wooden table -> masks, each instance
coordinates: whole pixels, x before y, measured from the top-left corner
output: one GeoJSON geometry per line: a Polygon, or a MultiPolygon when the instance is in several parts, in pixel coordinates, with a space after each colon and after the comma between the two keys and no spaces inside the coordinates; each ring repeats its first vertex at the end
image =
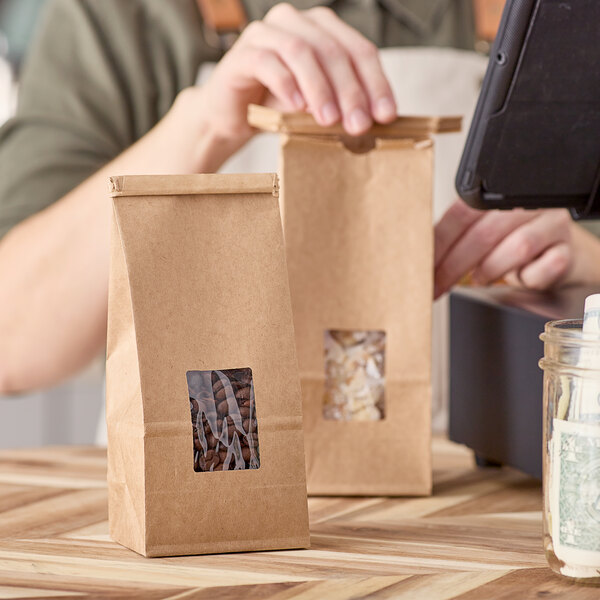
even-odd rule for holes
{"type": "Polygon", "coordinates": [[[290,598],[340,600],[355,598],[407,598],[413,600],[566,598],[575,600],[600,598],[600,589],[574,585],[554,575],[546,565],[541,542],[541,488],[537,481],[511,470],[475,469],[470,451],[444,440],[434,440],[434,496],[429,498],[310,498],[311,550],[145,559],[111,541],[107,535],[106,451],[91,447],[62,447],[0,452],[0,598],[64,598],[229,599],[284,600],[290,598]]]}

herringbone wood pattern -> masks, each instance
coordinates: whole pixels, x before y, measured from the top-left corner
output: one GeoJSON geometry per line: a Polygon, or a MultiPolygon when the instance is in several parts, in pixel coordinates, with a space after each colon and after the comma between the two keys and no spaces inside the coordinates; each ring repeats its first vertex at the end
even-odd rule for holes
{"type": "Polygon", "coordinates": [[[429,498],[310,498],[312,549],[306,550],[152,559],[145,559],[111,541],[108,536],[105,474],[106,452],[98,448],[66,447],[0,452],[0,598],[120,598],[225,600],[229,599],[284,600],[289,598],[347,600],[356,598],[434,600],[566,598],[575,600],[600,598],[600,590],[576,586],[553,575],[546,565],[541,544],[541,489],[538,482],[511,470],[477,470],[468,451],[445,440],[434,440],[434,495],[429,498]]]}

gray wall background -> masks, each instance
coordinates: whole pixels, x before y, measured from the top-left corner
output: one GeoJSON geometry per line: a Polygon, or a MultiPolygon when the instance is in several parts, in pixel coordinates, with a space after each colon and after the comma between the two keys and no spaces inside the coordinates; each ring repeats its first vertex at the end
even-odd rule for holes
{"type": "Polygon", "coordinates": [[[51,389],[25,395],[9,397],[0,397],[0,448],[30,447],[53,444],[91,444],[95,442],[99,422],[102,417],[103,398],[104,358],[100,357],[82,373],[68,382],[51,389]]]}

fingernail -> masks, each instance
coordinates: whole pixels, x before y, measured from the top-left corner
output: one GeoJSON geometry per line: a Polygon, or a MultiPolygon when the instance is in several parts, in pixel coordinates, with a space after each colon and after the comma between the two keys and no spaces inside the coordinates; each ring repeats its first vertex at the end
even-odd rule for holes
{"type": "Polygon", "coordinates": [[[363,109],[359,108],[355,108],[352,112],[349,117],[348,122],[348,128],[350,133],[357,134],[365,132],[371,125],[372,121],[363,109]]]}
{"type": "Polygon", "coordinates": [[[293,94],[292,98],[293,104],[294,105],[296,109],[301,110],[306,107],[305,106],[305,102],[303,96],[297,91],[293,94]]]}
{"type": "Polygon", "coordinates": [[[375,109],[375,115],[378,120],[385,121],[392,119],[396,116],[396,110],[394,104],[390,98],[386,97],[382,97],[376,102],[375,109]]]}
{"type": "Polygon", "coordinates": [[[332,125],[340,119],[340,114],[338,109],[334,102],[329,102],[323,106],[321,110],[321,117],[323,125],[328,126],[332,125]]]}

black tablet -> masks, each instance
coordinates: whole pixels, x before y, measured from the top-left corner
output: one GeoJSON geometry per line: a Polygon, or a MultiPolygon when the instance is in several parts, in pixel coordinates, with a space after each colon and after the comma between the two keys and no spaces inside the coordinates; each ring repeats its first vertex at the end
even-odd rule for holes
{"type": "Polygon", "coordinates": [[[507,0],[488,66],[456,178],[456,187],[460,196],[471,206],[485,209],[523,207],[527,208],[568,207],[578,216],[599,216],[600,209],[600,0],[507,0]]]}

